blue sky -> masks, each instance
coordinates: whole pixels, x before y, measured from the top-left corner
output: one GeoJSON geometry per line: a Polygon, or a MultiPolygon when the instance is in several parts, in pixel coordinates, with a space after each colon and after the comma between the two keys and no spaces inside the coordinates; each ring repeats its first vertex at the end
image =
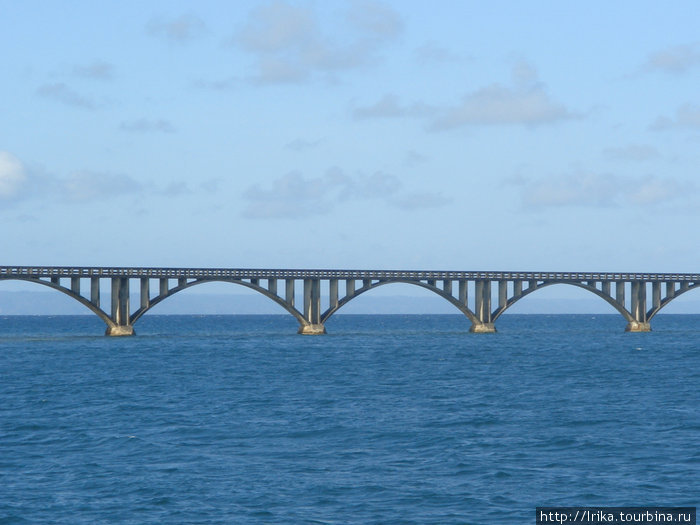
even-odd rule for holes
{"type": "Polygon", "coordinates": [[[700,2],[498,2],[416,1],[184,2],[0,1],[0,216],[3,265],[83,265],[597,271],[698,271],[700,131],[700,2]]]}

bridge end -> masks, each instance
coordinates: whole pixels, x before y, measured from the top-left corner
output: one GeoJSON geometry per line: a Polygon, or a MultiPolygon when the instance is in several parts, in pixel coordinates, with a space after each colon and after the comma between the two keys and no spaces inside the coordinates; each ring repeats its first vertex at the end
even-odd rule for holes
{"type": "Polygon", "coordinates": [[[495,327],[494,323],[476,323],[472,324],[469,331],[472,333],[496,333],[497,331],[495,327]]]}
{"type": "Polygon", "coordinates": [[[111,326],[108,326],[105,333],[106,336],[130,336],[134,335],[134,330],[132,325],[115,325],[111,326]]]}
{"type": "Polygon", "coordinates": [[[651,332],[651,326],[649,322],[630,321],[627,325],[625,329],[626,332],[651,332]]]}
{"type": "Polygon", "coordinates": [[[327,333],[324,324],[308,324],[300,326],[297,334],[308,335],[322,335],[327,333]]]}

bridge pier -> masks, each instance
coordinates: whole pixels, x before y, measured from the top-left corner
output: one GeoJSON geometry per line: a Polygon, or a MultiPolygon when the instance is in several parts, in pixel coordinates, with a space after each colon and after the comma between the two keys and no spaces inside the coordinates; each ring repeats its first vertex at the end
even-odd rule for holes
{"type": "Polygon", "coordinates": [[[322,335],[327,333],[324,324],[318,323],[309,324],[301,325],[297,333],[304,335],[322,335]]]}
{"type": "Polygon", "coordinates": [[[651,332],[651,326],[649,322],[634,321],[630,321],[627,325],[625,329],[626,332],[651,332]]]}
{"type": "Polygon", "coordinates": [[[133,330],[133,325],[108,325],[105,334],[107,336],[130,336],[135,335],[134,328],[133,330]]]}
{"type": "Polygon", "coordinates": [[[496,333],[497,331],[495,327],[494,323],[475,323],[471,325],[469,331],[472,333],[496,333]]]}

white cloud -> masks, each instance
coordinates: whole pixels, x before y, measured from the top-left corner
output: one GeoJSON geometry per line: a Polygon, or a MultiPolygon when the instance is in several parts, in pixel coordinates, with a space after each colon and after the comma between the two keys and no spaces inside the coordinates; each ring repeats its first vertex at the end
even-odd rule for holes
{"type": "Polygon", "coordinates": [[[693,43],[695,44],[681,45],[667,48],[656,52],[650,55],[644,65],[642,69],[678,74],[684,73],[692,68],[700,66],[700,43],[693,43]]]}
{"type": "Polygon", "coordinates": [[[412,192],[400,195],[390,201],[394,205],[401,209],[410,211],[417,210],[442,207],[450,203],[452,200],[440,194],[432,192],[424,191],[422,192],[412,192]]]}
{"type": "Polygon", "coordinates": [[[700,128],[700,107],[689,103],[686,103],[678,108],[674,117],[659,117],[650,125],[651,129],[656,131],[675,128],[700,128]]]}
{"type": "Polygon", "coordinates": [[[414,167],[421,164],[427,162],[428,158],[427,156],[421,153],[411,149],[406,154],[404,158],[403,165],[407,167],[414,167]]]}
{"type": "Polygon", "coordinates": [[[413,54],[416,61],[421,64],[440,64],[453,63],[459,61],[459,57],[447,49],[436,44],[435,42],[429,41],[420,46],[414,50],[413,54]]]}
{"type": "Polygon", "coordinates": [[[57,101],[69,106],[92,110],[96,107],[95,103],[90,99],[82,95],[65,84],[63,83],[54,83],[50,84],[45,84],[39,87],[37,92],[40,96],[57,101]]]}
{"type": "Polygon", "coordinates": [[[123,131],[141,133],[157,132],[164,133],[174,133],[175,129],[171,122],[163,119],[150,120],[145,118],[142,118],[130,121],[125,121],[120,124],[120,129],[123,131]]]}
{"type": "Polygon", "coordinates": [[[184,14],[177,17],[169,19],[159,18],[152,19],[147,26],[147,32],[153,36],[162,37],[174,42],[183,43],[194,39],[200,36],[206,32],[206,25],[199,17],[193,14],[184,14]]]}
{"type": "Polygon", "coordinates": [[[9,200],[18,197],[21,191],[23,186],[27,180],[27,176],[23,165],[20,160],[8,152],[4,151],[0,151],[0,200],[9,200]]]}
{"type": "Polygon", "coordinates": [[[302,151],[318,147],[321,143],[323,139],[310,140],[306,140],[301,138],[297,138],[286,144],[286,147],[295,151],[302,151]]]}
{"type": "Polygon", "coordinates": [[[624,177],[605,174],[581,173],[555,177],[548,177],[536,179],[521,178],[509,181],[508,184],[517,188],[524,208],[534,210],[561,207],[587,207],[600,208],[622,206],[653,206],[671,203],[692,197],[696,192],[695,186],[687,182],[671,178],[661,178],[652,176],[632,177],[624,177]]]}
{"type": "Polygon", "coordinates": [[[363,33],[365,37],[374,40],[387,40],[395,38],[399,36],[403,30],[403,23],[397,12],[387,5],[379,2],[366,0],[353,2],[347,15],[348,21],[356,27],[363,33]]]}
{"type": "Polygon", "coordinates": [[[79,77],[97,80],[112,80],[113,76],[113,66],[107,62],[101,61],[95,61],[86,65],[78,65],[73,68],[73,75],[79,77]]]}
{"type": "Polygon", "coordinates": [[[353,116],[358,119],[373,118],[390,118],[419,117],[429,115],[433,113],[433,109],[421,103],[415,103],[411,105],[402,105],[396,95],[392,94],[386,94],[375,103],[371,105],[363,107],[355,107],[352,111],[353,116]]]}
{"type": "Polygon", "coordinates": [[[137,193],[143,188],[137,181],[127,175],[92,171],[82,171],[71,174],[68,178],[58,181],[64,195],[70,200],[77,201],[83,201],[102,200],[132,193],[137,193]]]}
{"type": "Polygon", "coordinates": [[[300,82],[318,73],[328,74],[358,67],[374,59],[377,49],[383,42],[395,38],[403,27],[398,16],[391,8],[375,2],[354,3],[341,26],[353,33],[349,42],[344,41],[332,31],[323,31],[312,9],[277,1],[257,8],[251,12],[247,25],[237,32],[232,41],[255,57],[257,71],[248,78],[258,83],[287,83],[300,82]]]}
{"type": "Polygon", "coordinates": [[[396,94],[386,94],[372,105],[353,108],[352,113],[355,118],[391,118],[422,117],[428,119],[427,129],[431,131],[441,131],[465,126],[486,125],[542,125],[580,117],[550,97],[543,83],[538,80],[536,71],[526,63],[522,62],[512,67],[513,86],[506,86],[496,83],[476,90],[464,96],[460,104],[450,107],[439,107],[420,102],[415,102],[409,105],[402,104],[396,94]]]}
{"type": "MultiPolygon", "coordinates": [[[[173,181],[164,185],[149,182],[143,183],[126,174],[92,170],[83,170],[75,171],[66,176],[53,175],[36,168],[29,169],[17,158],[9,152],[0,150],[0,204],[11,204],[29,200],[43,204],[54,203],[61,205],[72,205],[77,202],[84,203],[101,202],[106,200],[128,196],[136,197],[141,196],[168,198],[197,193],[213,194],[219,192],[220,180],[214,178],[202,181],[195,189],[191,189],[185,182],[173,181]]],[[[34,206],[36,210],[42,206],[34,206]]]]}
{"type": "Polygon", "coordinates": [[[659,153],[657,149],[652,146],[643,144],[629,144],[625,146],[606,148],[603,152],[604,157],[611,160],[624,161],[635,161],[639,162],[653,159],[659,157],[659,153]]]}
{"type": "Polygon", "coordinates": [[[462,101],[459,105],[444,109],[431,123],[430,130],[443,130],[472,125],[505,125],[510,124],[533,125],[545,124],[575,118],[575,114],[571,112],[563,105],[552,100],[542,85],[538,83],[530,86],[521,86],[509,87],[498,84],[494,84],[477,90],[464,96],[462,101]]]}
{"type": "Polygon", "coordinates": [[[395,176],[379,172],[369,175],[349,175],[338,168],[330,168],[322,177],[308,178],[298,172],[291,172],[273,181],[270,187],[266,189],[256,184],[244,191],[243,198],[249,203],[242,215],[253,219],[297,219],[330,213],[336,207],[350,201],[366,201],[373,200],[407,210],[436,207],[446,204],[449,200],[430,192],[404,192],[402,182],[395,176]]]}

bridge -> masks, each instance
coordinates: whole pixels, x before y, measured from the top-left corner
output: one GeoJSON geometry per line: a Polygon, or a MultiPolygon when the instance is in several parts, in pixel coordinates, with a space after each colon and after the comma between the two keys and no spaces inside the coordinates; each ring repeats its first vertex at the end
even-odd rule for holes
{"type": "Polygon", "coordinates": [[[496,332],[495,321],[516,302],[542,288],[556,284],[567,284],[587,290],[607,302],[627,320],[626,332],[643,332],[651,330],[650,320],[674,298],[700,285],[700,274],[533,272],[408,271],[360,270],[295,270],[273,269],[157,268],[8,266],[0,268],[0,280],[19,280],[40,284],[57,290],[75,299],[101,318],[106,324],[106,336],[134,335],[134,323],[154,306],[178,292],[202,283],[229,282],[255,290],[275,302],[297,319],[300,334],[325,334],[325,322],[349,301],[377,287],[393,283],[406,283],[419,286],[432,291],[452,304],[470,320],[470,332],[481,333],[496,332]]]}

